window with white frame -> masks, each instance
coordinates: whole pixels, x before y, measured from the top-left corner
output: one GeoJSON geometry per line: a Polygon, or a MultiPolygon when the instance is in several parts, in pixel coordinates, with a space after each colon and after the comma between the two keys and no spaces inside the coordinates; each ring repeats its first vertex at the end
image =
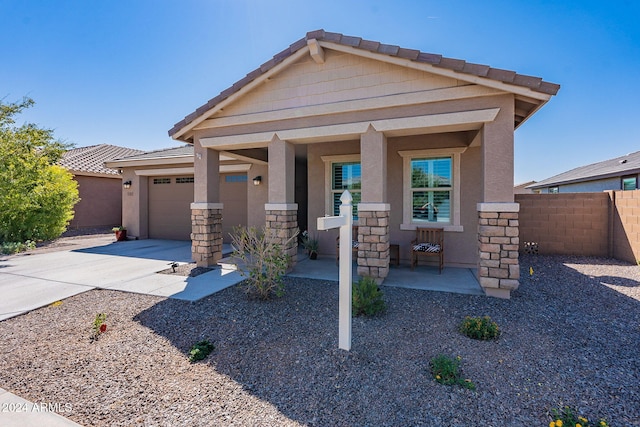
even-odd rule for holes
{"type": "Polygon", "coordinates": [[[443,227],[448,231],[463,231],[460,221],[460,156],[465,148],[446,149],[399,151],[399,155],[403,157],[403,223],[400,229],[414,229],[418,227],[443,227]]]}
{"type": "Polygon", "coordinates": [[[333,215],[339,215],[339,209],[341,204],[340,197],[345,190],[349,190],[352,196],[353,212],[353,218],[355,222],[358,218],[357,206],[361,200],[362,175],[360,159],[360,155],[347,155],[345,156],[323,156],[322,159],[325,163],[325,169],[326,185],[325,183],[326,213],[333,215]]]}

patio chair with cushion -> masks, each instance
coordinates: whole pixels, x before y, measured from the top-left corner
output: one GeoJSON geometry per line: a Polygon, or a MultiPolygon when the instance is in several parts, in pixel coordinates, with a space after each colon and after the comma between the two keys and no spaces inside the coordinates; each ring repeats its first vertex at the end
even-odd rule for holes
{"type": "MultiPolygon", "coordinates": [[[[358,238],[358,226],[352,226],[352,240],[351,244],[352,250],[352,255],[354,259],[357,259],[358,249],[359,245],[358,238]]],[[[339,257],[340,249],[339,251],[340,243],[340,235],[336,239],[336,265],[340,264],[339,263],[339,257]]]]}
{"type": "Polygon", "coordinates": [[[442,274],[444,249],[443,240],[444,233],[442,228],[416,228],[416,238],[411,243],[411,269],[412,271],[418,262],[418,258],[425,257],[438,257],[440,274],[442,274]]]}

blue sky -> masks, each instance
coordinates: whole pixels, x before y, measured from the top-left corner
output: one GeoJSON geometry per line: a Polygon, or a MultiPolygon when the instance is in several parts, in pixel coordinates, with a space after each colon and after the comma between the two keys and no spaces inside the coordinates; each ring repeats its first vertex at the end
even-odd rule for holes
{"type": "Polygon", "coordinates": [[[37,104],[20,118],[55,130],[56,137],[81,146],[105,143],[147,150],[176,146],[166,133],[179,120],[311,30],[323,29],[537,76],[562,86],[558,95],[516,132],[515,183],[544,179],[568,169],[640,150],[636,120],[640,121],[640,2],[616,0],[608,1],[404,1],[357,1],[211,0],[48,1],[2,0],[0,4],[0,99],[9,103],[30,95],[37,104]]]}

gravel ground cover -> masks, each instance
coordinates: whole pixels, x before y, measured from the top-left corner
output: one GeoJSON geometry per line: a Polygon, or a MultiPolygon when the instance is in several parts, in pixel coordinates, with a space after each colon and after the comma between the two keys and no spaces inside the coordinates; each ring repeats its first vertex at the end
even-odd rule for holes
{"type": "Polygon", "coordinates": [[[523,256],[521,286],[510,301],[483,297],[383,287],[388,309],[384,316],[353,320],[353,349],[348,353],[337,348],[338,285],[334,282],[288,279],[284,298],[267,302],[248,299],[239,284],[195,303],[105,290],[88,291],[57,304],[0,322],[0,386],[34,402],[72,404],[72,411],[62,414],[86,426],[150,425],[323,426],[547,426],[550,408],[569,405],[590,419],[606,418],[610,426],[640,426],[640,317],[640,267],[610,260],[572,257],[523,256]],[[464,376],[476,383],[476,391],[437,384],[428,371],[429,360],[440,353],[460,357],[464,376]],[[492,316],[503,332],[497,341],[475,341],[457,332],[458,324],[467,316],[492,316]],[[216,344],[213,353],[200,363],[188,363],[189,347],[205,338],[216,344]],[[91,343],[92,321],[99,312],[106,312],[107,331],[91,343]]]}

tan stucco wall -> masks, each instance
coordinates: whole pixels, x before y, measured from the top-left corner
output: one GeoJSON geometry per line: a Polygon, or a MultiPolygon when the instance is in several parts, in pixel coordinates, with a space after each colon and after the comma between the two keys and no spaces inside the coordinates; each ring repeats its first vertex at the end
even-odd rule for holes
{"type": "Polygon", "coordinates": [[[239,100],[216,117],[226,117],[236,115],[298,107],[350,100],[451,87],[467,84],[454,79],[433,75],[417,70],[326,49],[325,64],[316,64],[309,55],[288,67],[265,84],[256,89],[249,98],[239,100]]]}
{"type": "Polygon", "coordinates": [[[248,173],[248,186],[247,191],[248,201],[247,224],[250,227],[262,227],[265,223],[265,204],[268,203],[268,188],[269,184],[268,169],[268,165],[263,165],[253,164],[248,173]],[[262,180],[260,185],[255,186],[252,181],[256,176],[261,176],[262,180]]]}
{"type": "Polygon", "coordinates": [[[122,216],[122,181],[119,177],[115,178],[75,175],[74,177],[78,184],[80,201],[74,207],[75,214],[69,226],[71,228],[110,226],[120,225],[122,216]]]}

